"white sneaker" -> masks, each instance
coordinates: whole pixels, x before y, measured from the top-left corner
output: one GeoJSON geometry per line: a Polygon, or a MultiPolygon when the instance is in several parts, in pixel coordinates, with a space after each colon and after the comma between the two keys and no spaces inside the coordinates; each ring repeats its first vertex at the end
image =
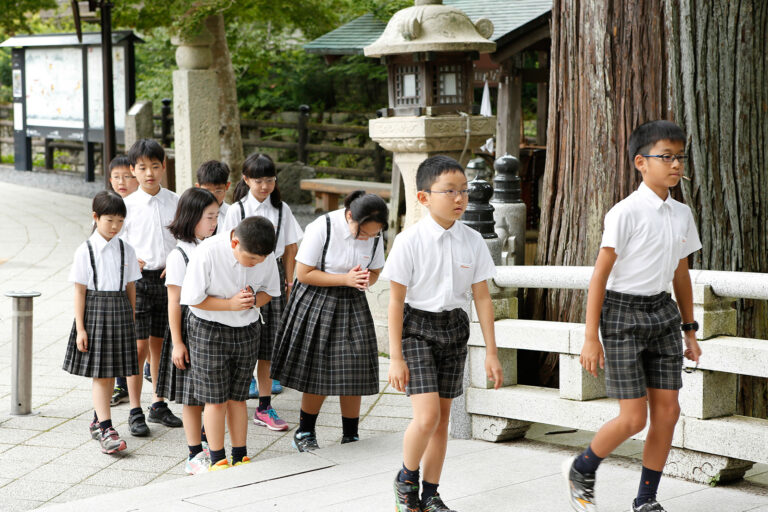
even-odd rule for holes
{"type": "Polygon", "coordinates": [[[185,472],[190,475],[194,475],[202,473],[207,472],[210,462],[208,458],[204,452],[200,452],[191,459],[188,458],[185,465],[185,472]]]}

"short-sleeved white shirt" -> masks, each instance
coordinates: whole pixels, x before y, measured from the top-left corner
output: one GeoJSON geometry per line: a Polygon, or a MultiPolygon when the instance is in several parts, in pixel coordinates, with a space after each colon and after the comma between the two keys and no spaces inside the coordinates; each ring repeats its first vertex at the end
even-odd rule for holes
{"type": "MultiPolygon", "coordinates": [[[[130,244],[124,241],[124,269],[122,287],[120,283],[120,261],[121,263],[119,240],[117,236],[113,237],[110,241],[106,240],[95,230],[89,238],[93,249],[94,257],[98,280],[98,291],[120,291],[124,289],[126,284],[140,279],[141,275],[135,251],[130,244]]],[[[69,276],[69,281],[86,285],[88,290],[95,290],[93,274],[87,243],[83,242],[75,251],[73,263],[69,276]]]]}
{"type": "Polygon", "coordinates": [[[468,307],[472,285],[495,276],[496,268],[488,248],[480,233],[457,221],[446,231],[428,214],[416,224],[403,230],[395,239],[381,277],[407,287],[405,302],[414,308],[430,312],[439,312],[468,307]]]}
{"type": "Polygon", "coordinates": [[[622,293],[649,296],[668,291],[679,261],[702,247],[690,207],[667,196],[665,201],[643,183],[637,190],[615,205],[605,216],[601,247],[610,247],[615,250],[617,257],[605,288],[622,293]]]}
{"type": "Polygon", "coordinates": [[[229,203],[223,202],[219,207],[217,222],[218,229],[217,232],[223,232],[224,228],[223,228],[226,218],[227,213],[230,207],[229,203]]]}
{"type": "Polygon", "coordinates": [[[187,265],[182,254],[176,248],[182,249],[189,260],[199,244],[196,242],[188,242],[179,240],[175,248],[169,254],[166,260],[166,267],[165,286],[173,285],[181,287],[187,270],[187,265]]]}
{"type": "Polygon", "coordinates": [[[127,213],[124,226],[120,234],[121,238],[133,246],[138,257],[145,262],[144,270],[158,270],[164,268],[167,256],[176,244],[176,240],[168,229],[168,225],[173,221],[179,199],[178,195],[167,189],[163,188],[154,196],[148,194],[140,188],[124,199],[127,209],[127,213]]]}
{"type": "MultiPolygon", "coordinates": [[[[282,202],[282,221],[275,249],[275,257],[280,258],[284,254],[285,246],[296,243],[303,238],[303,232],[287,204],[282,202]]],[[[250,192],[241,200],[245,213],[245,218],[256,215],[265,217],[271,221],[277,230],[279,218],[279,211],[271,203],[269,198],[263,202],[259,202],[250,192]]],[[[223,225],[224,231],[229,232],[237,226],[243,218],[239,202],[233,204],[229,209],[223,225]]]]}
{"type": "Polygon", "coordinates": [[[248,325],[259,319],[259,307],[243,311],[208,311],[194,307],[209,296],[228,299],[250,285],[255,293],[263,291],[276,298],[281,295],[281,285],[274,254],[270,253],[263,262],[251,267],[244,267],[235,259],[230,240],[230,232],[225,232],[209,238],[200,243],[190,259],[182,286],[180,304],[189,306],[192,313],[202,319],[219,323],[233,327],[240,327],[248,325]]]}
{"type": "MultiPolygon", "coordinates": [[[[326,214],[330,217],[331,225],[331,237],[325,259],[325,272],[333,274],[344,274],[359,264],[362,268],[379,269],[384,266],[384,242],[380,239],[372,258],[374,238],[370,238],[366,240],[355,239],[345,216],[344,208],[326,214]]],[[[320,269],[323,249],[327,236],[327,226],[325,214],[316,219],[307,226],[305,235],[296,257],[296,261],[320,269]]]]}

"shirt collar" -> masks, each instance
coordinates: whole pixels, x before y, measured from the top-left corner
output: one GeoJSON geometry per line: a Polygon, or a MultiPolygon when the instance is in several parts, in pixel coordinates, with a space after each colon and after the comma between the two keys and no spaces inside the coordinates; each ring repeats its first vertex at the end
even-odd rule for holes
{"type": "Polygon", "coordinates": [[[672,198],[670,193],[668,191],[667,197],[664,201],[644,183],[641,183],[638,188],[638,192],[640,196],[651,204],[654,208],[658,210],[665,204],[671,207],[672,198]]]}
{"type": "Polygon", "coordinates": [[[451,236],[456,239],[458,239],[460,226],[458,220],[454,222],[452,226],[448,229],[446,229],[441,226],[432,218],[431,214],[427,214],[422,220],[428,233],[434,240],[438,240],[444,236],[451,236]]]}
{"type": "Polygon", "coordinates": [[[106,248],[111,246],[113,247],[118,244],[118,236],[115,236],[109,241],[103,238],[101,234],[96,230],[95,230],[89,238],[91,242],[94,252],[103,252],[106,248]]]}
{"type": "Polygon", "coordinates": [[[161,186],[157,194],[151,195],[147,193],[140,187],[134,192],[130,195],[135,195],[142,203],[146,204],[150,202],[154,197],[159,201],[161,200],[161,196],[163,189],[161,186]]]}
{"type": "Polygon", "coordinates": [[[246,203],[250,204],[254,210],[259,210],[263,206],[269,203],[268,202],[269,197],[263,202],[261,202],[248,190],[246,203]]]}

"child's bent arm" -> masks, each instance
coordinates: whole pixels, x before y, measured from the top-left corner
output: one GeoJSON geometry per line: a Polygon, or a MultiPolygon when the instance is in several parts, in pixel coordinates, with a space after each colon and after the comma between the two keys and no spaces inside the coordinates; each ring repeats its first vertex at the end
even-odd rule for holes
{"type": "Polygon", "coordinates": [[[316,268],[297,262],[297,277],[299,281],[305,284],[322,287],[343,286],[353,287],[364,290],[367,276],[365,269],[361,269],[359,265],[344,274],[334,274],[322,271],[316,268]]]}
{"type": "Polygon", "coordinates": [[[599,252],[590,281],[588,293],[586,319],[585,339],[580,358],[581,365],[589,372],[597,378],[597,367],[604,368],[604,352],[599,340],[599,321],[606,290],[607,281],[617,257],[614,248],[608,247],[602,247],[599,252]]]}
{"type": "Polygon", "coordinates": [[[494,310],[487,283],[486,281],[481,281],[472,285],[472,291],[480,325],[486,347],[486,355],[485,368],[488,380],[494,381],[494,389],[498,389],[503,384],[503,372],[498,357],[498,351],[495,339],[494,314],[494,310]]]}
{"type": "Polygon", "coordinates": [[[265,292],[261,291],[256,293],[255,298],[254,307],[261,307],[271,301],[273,297],[265,292]]]}
{"type": "Polygon", "coordinates": [[[234,296],[230,298],[220,298],[211,296],[207,296],[202,302],[192,306],[203,310],[214,311],[240,311],[250,309],[254,304],[254,296],[251,291],[242,290],[234,296]]]}
{"type": "Polygon", "coordinates": [[[285,277],[288,283],[293,283],[294,274],[296,267],[296,262],[295,257],[298,251],[298,247],[296,243],[285,245],[284,252],[282,257],[285,273],[285,277]]]}
{"type": "Polygon", "coordinates": [[[379,277],[382,270],[381,268],[377,269],[369,269],[369,281],[368,285],[369,287],[374,285],[377,281],[379,277]]]}
{"type": "Polygon", "coordinates": [[[168,318],[172,344],[172,361],[177,368],[184,370],[189,362],[189,357],[188,352],[182,338],[182,311],[180,301],[181,287],[176,285],[167,285],[168,303],[168,318]]]}
{"type": "Polygon", "coordinates": [[[390,299],[388,309],[388,328],[390,355],[390,366],[388,379],[395,389],[399,391],[404,392],[409,379],[409,372],[403,356],[402,345],[402,333],[403,325],[404,303],[407,287],[394,281],[390,281],[390,299]]]}
{"type": "MultiPolygon", "coordinates": [[[[690,277],[687,257],[680,260],[673,277],[673,287],[683,323],[689,323],[693,321],[693,295],[690,277]]],[[[698,364],[700,356],[702,352],[700,347],[696,338],[696,331],[690,330],[684,332],[684,339],[686,347],[684,353],[685,357],[693,361],[698,364]]]]}
{"type": "Polygon", "coordinates": [[[84,317],[86,293],[87,289],[86,285],[75,283],[74,306],[75,320],[77,336],[76,340],[77,346],[79,351],[83,352],[87,351],[88,340],[84,324],[84,317]]]}

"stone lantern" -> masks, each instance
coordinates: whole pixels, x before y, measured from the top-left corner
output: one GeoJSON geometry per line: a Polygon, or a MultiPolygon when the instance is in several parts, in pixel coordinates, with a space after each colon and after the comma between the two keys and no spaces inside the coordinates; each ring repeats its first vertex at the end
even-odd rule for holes
{"type": "Polygon", "coordinates": [[[514,265],[524,265],[525,248],[526,205],[521,198],[521,188],[519,175],[520,161],[515,157],[507,154],[498,158],[494,163],[495,172],[493,197],[490,201],[494,208],[495,230],[502,241],[506,255],[503,259],[504,264],[511,264],[510,257],[514,256],[514,265]]]}
{"type": "Polygon", "coordinates": [[[393,165],[399,169],[404,182],[406,197],[406,226],[413,224],[424,214],[416,199],[416,170],[422,161],[435,154],[445,154],[457,159],[492,136],[495,129],[495,117],[472,116],[473,91],[472,86],[473,61],[482,53],[494,52],[496,44],[488,39],[493,34],[493,25],[489,19],[480,19],[473,23],[461,9],[442,5],[442,0],[416,0],[415,5],[394,13],[380,39],[364,49],[365,56],[382,58],[388,69],[389,107],[380,111],[382,117],[369,121],[369,135],[384,148],[393,152],[393,165]]]}

